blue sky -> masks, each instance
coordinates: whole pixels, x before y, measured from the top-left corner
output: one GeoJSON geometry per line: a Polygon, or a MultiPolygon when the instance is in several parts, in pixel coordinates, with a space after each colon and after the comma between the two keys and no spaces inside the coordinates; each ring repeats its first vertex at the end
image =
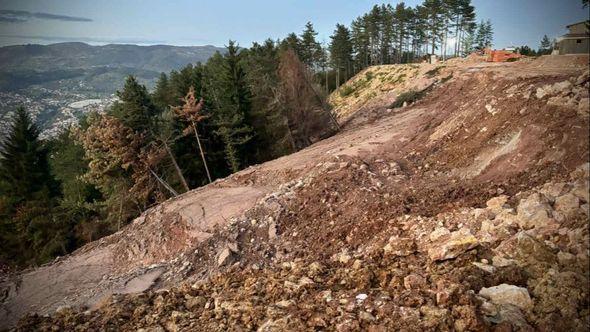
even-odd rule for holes
{"type": "MultiPolygon", "coordinates": [[[[352,0],[232,0],[203,1],[124,0],[0,0],[0,45],[31,43],[45,44],[63,41],[83,41],[95,44],[121,43],[191,45],[211,45],[222,46],[231,38],[238,41],[241,46],[249,46],[252,41],[261,41],[269,37],[274,39],[283,37],[290,32],[300,32],[307,21],[312,21],[319,33],[319,41],[328,41],[336,23],[349,24],[352,19],[368,11],[372,6],[386,1],[352,0]]],[[[551,37],[556,37],[565,33],[565,25],[588,19],[588,9],[582,9],[581,0],[473,0],[479,19],[491,19],[495,29],[494,46],[499,48],[511,45],[528,45],[537,49],[541,37],[545,34],[551,37]]],[[[413,6],[422,1],[408,0],[405,4],[413,6]]],[[[399,1],[387,1],[394,5],[399,1]]]]}

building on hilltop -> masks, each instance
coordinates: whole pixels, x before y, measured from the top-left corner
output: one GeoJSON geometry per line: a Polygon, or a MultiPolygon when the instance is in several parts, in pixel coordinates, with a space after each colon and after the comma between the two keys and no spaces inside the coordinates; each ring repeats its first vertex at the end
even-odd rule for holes
{"type": "Polygon", "coordinates": [[[590,34],[588,25],[588,21],[583,21],[566,26],[569,32],[556,40],[555,47],[552,53],[561,55],[568,54],[584,54],[590,53],[590,34]]]}

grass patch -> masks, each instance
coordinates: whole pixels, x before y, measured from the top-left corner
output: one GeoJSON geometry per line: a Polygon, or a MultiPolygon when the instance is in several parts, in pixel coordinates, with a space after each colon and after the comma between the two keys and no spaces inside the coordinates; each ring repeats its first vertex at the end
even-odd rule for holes
{"type": "Polygon", "coordinates": [[[409,104],[413,103],[422,98],[425,94],[425,90],[421,91],[420,91],[410,90],[412,91],[405,92],[399,95],[393,104],[391,104],[390,108],[397,108],[402,107],[405,103],[409,104]]]}
{"type": "Polygon", "coordinates": [[[355,87],[351,85],[345,85],[341,87],[339,93],[341,97],[346,97],[353,93],[355,91],[355,87]]]}
{"type": "Polygon", "coordinates": [[[369,71],[368,70],[365,74],[365,78],[367,82],[368,81],[372,80],[372,79],[374,76],[373,72],[369,71]]]}
{"type": "Polygon", "coordinates": [[[406,73],[402,73],[399,75],[392,75],[392,76],[389,80],[389,82],[394,84],[403,83],[406,77],[406,73]]]}

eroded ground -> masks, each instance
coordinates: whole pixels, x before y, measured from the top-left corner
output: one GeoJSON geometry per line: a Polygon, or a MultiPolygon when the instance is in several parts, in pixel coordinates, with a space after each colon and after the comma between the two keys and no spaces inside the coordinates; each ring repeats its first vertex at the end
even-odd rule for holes
{"type": "Polygon", "coordinates": [[[589,329],[588,272],[588,57],[543,57],[535,61],[490,65],[472,61],[449,63],[433,72],[432,65],[417,67],[415,87],[429,88],[428,94],[415,104],[393,110],[389,107],[400,91],[372,83],[356,87],[377,90],[358,93],[372,98],[341,113],[346,124],[341,133],[300,152],[246,170],[153,208],[119,233],[90,244],[52,264],[14,276],[4,277],[1,324],[12,325],[24,313],[38,312],[19,321],[19,330],[198,330],[209,331],[244,330],[276,331],[293,330],[534,330],[585,330],[589,329]]]}

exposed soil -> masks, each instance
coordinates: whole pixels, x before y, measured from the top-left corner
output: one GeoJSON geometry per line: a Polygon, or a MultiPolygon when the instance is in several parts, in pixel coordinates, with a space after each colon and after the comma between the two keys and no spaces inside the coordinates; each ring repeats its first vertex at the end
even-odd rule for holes
{"type": "Polygon", "coordinates": [[[537,60],[503,64],[485,64],[475,61],[455,61],[432,73],[432,66],[416,69],[430,91],[417,103],[396,109],[388,108],[395,97],[389,89],[377,89],[372,101],[342,113],[347,122],[340,133],[295,154],[247,169],[151,209],[120,232],[96,242],[50,264],[15,275],[4,276],[1,285],[0,327],[11,327],[23,316],[16,330],[198,330],[207,331],[248,330],[271,331],[298,330],[386,331],[391,330],[587,330],[590,326],[588,252],[588,172],[589,142],[587,57],[543,57],[537,60]]]}

